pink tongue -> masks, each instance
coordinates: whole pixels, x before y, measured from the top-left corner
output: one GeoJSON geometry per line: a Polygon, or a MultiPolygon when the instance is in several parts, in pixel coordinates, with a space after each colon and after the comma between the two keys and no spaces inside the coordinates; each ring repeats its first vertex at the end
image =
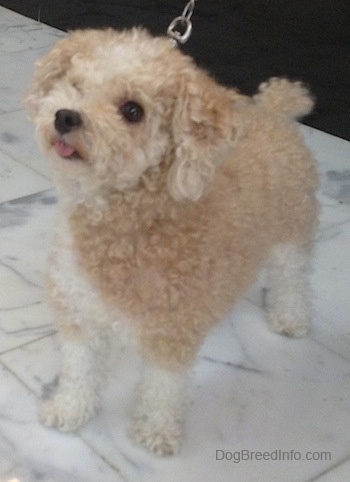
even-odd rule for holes
{"type": "Polygon", "coordinates": [[[63,141],[61,140],[59,140],[54,143],[54,145],[55,149],[58,155],[64,158],[68,158],[70,157],[76,152],[74,148],[63,141]]]}

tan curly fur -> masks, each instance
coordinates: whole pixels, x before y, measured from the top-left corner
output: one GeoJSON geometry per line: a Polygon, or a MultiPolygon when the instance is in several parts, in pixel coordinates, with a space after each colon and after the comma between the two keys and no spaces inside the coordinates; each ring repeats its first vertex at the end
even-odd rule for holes
{"type": "MultiPolygon", "coordinates": [[[[144,358],[161,370],[179,373],[191,366],[198,350],[209,330],[221,320],[254,279],[262,263],[277,245],[292,245],[305,254],[311,249],[317,217],[315,194],[317,179],[315,164],[293,119],[310,112],[313,103],[303,85],[276,78],[262,85],[257,95],[251,98],[217,84],[207,73],[195,66],[192,60],[173,47],[168,39],[152,37],[142,29],[120,32],[109,30],[78,31],[60,42],[38,63],[32,84],[25,101],[36,125],[39,142],[49,160],[60,197],[59,208],[60,214],[49,274],[49,295],[59,314],[63,338],[87,337],[89,324],[79,317],[79,306],[71,307],[75,281],[65,282],[70,265],[58,276],[61,252],[68,250],[81,276],[98,294],[97,325],[112,324],[121,314],[134,333],[144,358]],[[55,127],[55,115],[61,108],[80,113],[82,124],[66,133],[59,133],[55,127]],[[121,113],[121,106],[132,100],[142,105],[145,115],[139,123],[126,122],[121,113]],[[54,146],[61,140],[75,152],[75,156],[63,159],[54,146]]],[[[172,453],[178,449],[169,442],[160,447],[153,441],[149,442],[144,432],[138,440],[156,453],[172,453]]],[[[298,335],[297,328],[292,325],[277,331],[298,335]]]]}

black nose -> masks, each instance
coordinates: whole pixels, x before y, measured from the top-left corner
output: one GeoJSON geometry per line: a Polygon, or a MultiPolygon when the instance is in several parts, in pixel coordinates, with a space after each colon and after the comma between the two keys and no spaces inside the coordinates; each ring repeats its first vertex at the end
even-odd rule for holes
{"type": "Polygon", "coordinates": [[[67,109],[61,109],[56,112],[55,118],[55,122],[54,124],[56,129],[60,134],[64,134],[69,132],[76,128],[80,127],[82,124],[82,119],[79,113],[75,111],[67,109]]]}

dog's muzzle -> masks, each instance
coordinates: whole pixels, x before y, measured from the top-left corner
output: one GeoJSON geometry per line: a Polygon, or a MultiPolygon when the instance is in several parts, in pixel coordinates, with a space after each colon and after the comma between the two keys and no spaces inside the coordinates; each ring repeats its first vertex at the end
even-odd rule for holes
{"type": "Polygon", "coordinates": [[[76,111],[67,109],[61,109],[56,112],[55,116],[55,120],[54,124],[57,131],[61,134],[66,134],[70,132],[74,129],[81,127],[82,123],[82,119],[80,114],[76,111]]]}

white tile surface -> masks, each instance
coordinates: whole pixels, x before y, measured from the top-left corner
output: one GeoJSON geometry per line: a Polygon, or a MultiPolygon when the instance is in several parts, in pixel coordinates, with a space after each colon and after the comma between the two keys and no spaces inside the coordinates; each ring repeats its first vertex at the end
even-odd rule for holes
{"type": "Polygon", "coordinates": [[[53,219],[53,208],[54,194],[50,191],[0,204],[0,276],[2,280],[0,294],[0,353],[52,332],[52,327],[46,305],[42,303],[43,268],[45,264],[47,250],[53,219]]]}
{"type": "Polygon", "coordinates": [[[0,78],[0,113],[6,112],[17,111],[22,108],[21,103],[26,90],[28,86],[28,82],[34,69],[34,63],[47,49],[35,49],[7,54],[3,53],[0,57],[0,60],[3,66],[0,78]]]}
{"type": "Polygon", "coordinates": [[[350,471],[350,462],[348,457],[346,460],[341,463],[337,464],[333,469],[331,468],[330,470],[326,470],[324,474],[317,479],[317,482],[343,482],[348,480],[350,471]]]}
{"type": "Polygon", "coordinates": [[[350,288],[350,143],[307,127],[301,127],[307,142],[319,160],[322,182],[319,195],[322,206],[321,222],[315,252],[313,283],[315,294],[313,327],[309,336],[301,340],[289,340],[270,333],[264,324],[260,280],[209,338],[203,347],[194,370],[193,402],[189,410],[183,449],[179,456],[163,460],[152,457],[131,445],[126,435],[134,388],[140,372],[140,363],[134,353],[125,350],[111,355],[109,379],[104,390],[102,407],[95,417],[75,435],[62,434],[39,426],[36,415],[40,398],[51,390],[57,378],[60,360],[59,345],[51,323],[51,316],[44,302],[42,289],[46,259],[55,212],[55,191],[39,192],[51,187],[45,161],[39,154],[20,104],[35,59],[60,35],[54,30],[0,8],[0,130],[0,481],[88,482],[97,481],[159,482],[230,481],[269,482],[345,481],[350,479],[350,288]],[[302,460],[253,460],[237,463],[232,460],[216,460],[217,449],[238,457],[240,451],[271,452],[273,458],[278,449],[302,460]],[[306,452],[328,452],[332,459],[306,461],[306,452]]]}
{"type": "Polygon", "coordinates": [[[33,125],[27,118],[26,113],[22,110],[12,112],[7,112],[0,115],[0,142],[1,150],[9,156],[17,160],[45,178],[50,179],[50,174],[47,163],[40,151],[35,140],[35,130],[33,125]]]}
{"type": "Polygon", "coordinates": [[[26,195],[27,195],[53,187],[49,179],[27,167],[20,162],[10,157],[2,151],[0,145],[0,203],[26,195]]]}
{"type": "Polygon", "coordinates": [[[122,478],[88,446],[78,437],[74,435],[62,436],[61,434],[47,431],[41,428],[36,421],[36,398],[0,363],[1,395],[0,408],[1,412],[0,423],[0,481],[5,482],[33,482],[37,481],[50,482],[95,482],[99,480],[109,482],[123,482],[122,478]]]}
{"type": "Polygon", "coordinates": [[[10,11],[2,8],[0,14],[0,55],[5,55],[20,52],[28,52],[28,50],[40,49],[49,47],[59,38],[64,35],[61,31],[47,26],[36,21],[30,20],[22,16],[17,15],[10,11]]]}

